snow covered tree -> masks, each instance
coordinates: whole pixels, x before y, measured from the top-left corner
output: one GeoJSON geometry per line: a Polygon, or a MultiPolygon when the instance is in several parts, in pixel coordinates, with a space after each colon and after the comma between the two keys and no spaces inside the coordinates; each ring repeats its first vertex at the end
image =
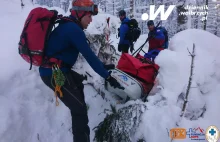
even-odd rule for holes
{"type": "Polygon", "coordinates": [[[218,2],[209,2],[209,8],[207,20],[206,30],[216,35],[218,35],[219,31],[219,20],[220,16],[219,18],[220,8],[220,2],[216,1],[218,2]]]}
{"type": "Polygon", "coordinates": [[[214,34],[220,37],[220,1],[219,4],[216,5],[217,12],[216,15],[217,19],[216,17],[216,30],[214,34]]]}
{"type": "Polygon", "coordinates": [[[134,18],[138,21],[139,25],[140,29],[141,27],[142,34],[146,33],[147,29],[147,25],[145,20],[144,22],[141,18],[142,14],[147,12],[147,7],[148,9],[147,2],[147,1],[140,0],[136,0],[135,2],[134,11],[134,18]]]}
{"type": "Polygon", "coordinates": [[[59,7],[60,5],[59,1],[57,0],[52,0],[52,5],[55,7],[59,7]]]}
{"type": "Polygon", "coordinates": [[[132,142],[132,141],[131,137],[135,134],[136,130],[139,125],[142,113],[145,112],[145,111],[147,108],[145,104],[140,102],[141,103],[130,104],[132,105],[125,106],[117,110],[116,109],[115,107],[111,106],[112,110],[108,110],[112,112],[113,113],[107,115],[103,122],[101,122],[98,126],[94,128],[95,130],[95,138],[94,138],[97,142],[101,142],[105,141],[110,142],[132,142]]]}
{"type": "Polygon", "coordinates": [[[186,29],[186,26],[187,16],[181,13],[187,12],[186,11],[185,7],[184,9],[185,1],[182,1],[178,3],[177,8],[178,17],[177,18],[177,22],[178,28],[176,29],[177,31],[178,32],[186,29]]]}
{"type": "Polygon", "coordinates": [[[69,7],[69,0],[61,0],[60,4],[62,9],[63,9],[66,13],[69,7]]]}
{"type": "MultiPolygon", "coordinates": [[[[125,10],[129,18],[135,18],[138,22],[142,32],[142,34],[146,34],[149,32],[147,26],[147,21],[143,21],[140,16],[144,13],[149,13],[149,9],[150,5],[156,5],[155,10],[161,5],[165,5],[165,11],[171,5],[176,5],[176,6],[170,15],[167,20],[163,21],[162,22],[161,26],[165,27],[168,31],[169,37],[170,38],[176,33],[186,29],[191,28],[204,29],[220,37],[220,24],[219,8],[215,8],[219,1],[197,0],[193,1],[187,0],[157,0],[159,1],[153,0],[94,0],[95,4],[100,4],[102,11],[117,16],[119,11],[123,9],[125,10]],[[184,8],[188,5],[195,6],[203,6],[207,4],[208,1],[208,7],[207,13],[208,11],[207,19],[201,20],[204,15],[200,15],[196,14],[195,15],[185,14],[186,15],[180,13],[189,12],[190,10],[184,8]]],[[[60,7],[66,11],[68,10],[70,0],[36,0],[37,3],[41,5],[46,5],[50,7],[53,6],[60,7]]],[[[154,21],[156,25],[160,20],[160,13],[154,21]]],[[[194,9],[193,8],[193,12],[205,12],[204,10],[194,9]]]]}
{"type": "Polygon", "coordinates": [[[120,1],[114,0],[108,0],[106,4],[107,5],[107,9],[108,13],[109,13],[116,16],[118,15],[118,11],[121,9],[121,5],[120,1]]]}
{"type": "MultiPolygon", "coordinates": [[[[199,19],[199,15],[197,14],[193,15],[189,15],[191,20],[191,27],[194,28],[198,29],[199,28],[199,24],[200,20],[199,19]]],[[[194,4],[195,6],[199,6],[200,4],[198,0],[196,0],[194,4]]],[[[195,9],[195,12],[198,12],[198,9],[195,9]]],[[[191,4],[190,2],[189,4],[191,4]]],[[[193,4],[193,3],[192,2],[192,4],[193,4]]]]}
{"type": "Polygon", "coordinates": [[[101,5],[102,11],[107,12],[107,0],[102,0],[98,3],[101,5]]]}
{"type": "Polygon", "coordinates": [[[130,0],[130,18],[133,18],[134,16],[134,1],[132,0],[130,0]]]}

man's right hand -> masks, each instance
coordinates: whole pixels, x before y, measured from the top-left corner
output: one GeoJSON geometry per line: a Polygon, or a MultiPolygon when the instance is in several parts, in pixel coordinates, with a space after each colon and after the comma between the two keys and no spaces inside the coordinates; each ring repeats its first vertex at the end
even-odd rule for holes
{"type": "Polygon", "coordinates": [[[121,52],[122,50],[121,46],[122,45],[118,44],[118,51],[121,52]]]}
{"type": "Polygon", "coordinates": [[[154,33],[151,34],[147,37],[150,39],[155,38],[156,34],[154,33]]]}
{"type": "Polygon", "coordinates": [[[134,47],[133,43],[130,47],[130,52],[133,53],[134,47]]]}
{"type": "Polygon", "coordinates": [[[118,88],[124,90],[125,88],[121,86],[119,82],[114,78],[110,75],[106,80],[106,81],[110,83],[110,85],[114,87],[114,88],[118,88]]]}
{"type": "Polygon", "coordinates": [[[106,64],[108,65],[104,65],[104,68],[108,70],[113,69],[115,69],[115,65],[113,64],[106,64]]]}

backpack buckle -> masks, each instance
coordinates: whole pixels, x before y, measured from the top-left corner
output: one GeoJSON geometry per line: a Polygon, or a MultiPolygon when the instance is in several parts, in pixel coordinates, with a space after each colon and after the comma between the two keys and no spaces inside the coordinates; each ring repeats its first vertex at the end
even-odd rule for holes
{"type": "Polygon", "coordinates": [[[55,65],[59,65],[57,66],[59,67],[71,68],[72,66],[69,64],[65,63],[61,60],[54,58],[45,58],[44,63],[40,66],[46,68],[51,68],[55,65]]]}

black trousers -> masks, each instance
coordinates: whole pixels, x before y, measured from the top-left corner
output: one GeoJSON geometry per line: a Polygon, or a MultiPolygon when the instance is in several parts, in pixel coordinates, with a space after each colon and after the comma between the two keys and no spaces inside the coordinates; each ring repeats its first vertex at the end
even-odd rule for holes
{"type": "Polygon", "coordinates": [[[129,45],[127,44],[119,44],[118,47],[118,51],[124,53],[128,53],[129,47],[129,45]]]}
{"type": "MultiPolygon", "coordinates": [[[[88,125],[88,121],[87,108],[84,98],[84,91],[83,93],[84,86],[82,83],[83,80],[81,75],[73,71],[69,71],[68,73],[64,73],[66,80],[64,86],[62,86],[61,90],[63,94],[63,96],[61,99],[59,95],[58,95],[60,100],[70,109],[72,118],[72,132],[74,136],[73,138],[74,142],[90,142],[90,130],[88,125]]],[[[45,77],[41,77],[44,83],[53,90],[55,85],[54,80],[52,81],[53,83],[53,87],[51,83],[51,77],[53,76],[47,76],[45,77]]]]}

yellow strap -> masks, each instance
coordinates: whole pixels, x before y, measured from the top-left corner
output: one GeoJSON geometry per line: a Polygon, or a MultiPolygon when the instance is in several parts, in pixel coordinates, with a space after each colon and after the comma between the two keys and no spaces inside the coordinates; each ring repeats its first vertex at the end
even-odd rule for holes
{"type": "MultiPolygon", "coordinates": [[[[54,93],[56,97],[56,106],[60,105],[59,104],[58,99],[57,92],[59,92],[61,98],[62,96],[63,98],[63,94],[61,90],[61,86],[56,85],[54,93]]],[[[56,77],[54,74],[54,81],[56,77]]],[[[58,67],[58,66],[57,65],[57,67],[58,67]]]]}
{"type": "Polygon", "coordinates": [[[63,98],[63,94],[61,90],[61,86],[57,86],[56,84],[55,91],[55,93],[54,91],[56,98],[56,106],[60,105],[59,104],[58,99],[57,92],[59,92],[61,98],[62,96],[63,98]]]}

